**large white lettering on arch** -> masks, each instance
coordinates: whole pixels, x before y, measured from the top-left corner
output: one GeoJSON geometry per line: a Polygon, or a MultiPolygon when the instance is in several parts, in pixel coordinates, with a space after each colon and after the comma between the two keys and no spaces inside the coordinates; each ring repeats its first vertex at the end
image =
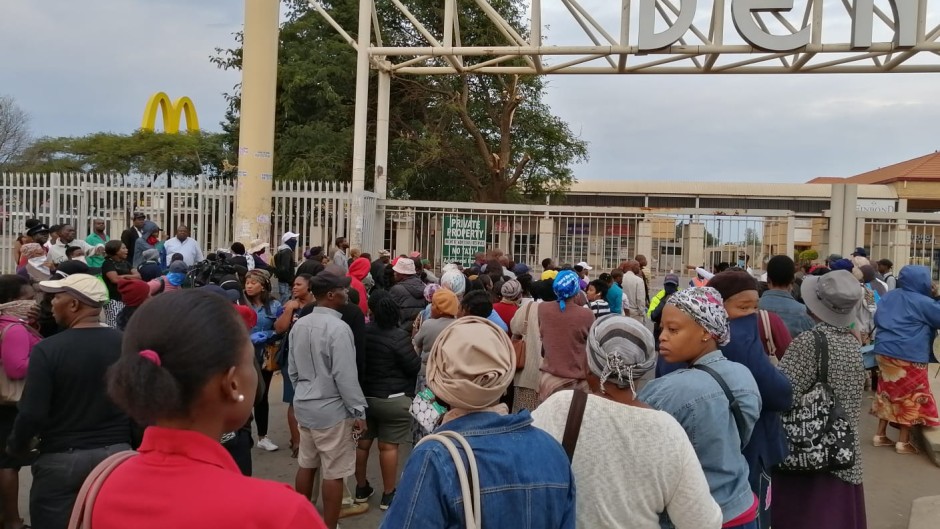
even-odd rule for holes
{"type": "MultiPolygon", "coordinates": [[[[918,24],[918,0],[890,0],[895,26],[895,38],[894,42],[898,47],[909,48],[916,45],[918,24]]],[[[854,10],[852,20],[852,32],[851,41],[853,49],[862,49],[870,47],[872,42],[874,16],[874,0],[854,0],[854,10]]]]}
{"type": "Polygon", "coordinates": [[[735,27],[742,38],[757,48],[770,51],[792,51],[808,45],[811,40],[811,26],[807,25],[795,33],[784,35],[775,35],[767,32],[757,24],[755,17],[761,12],[782,11],[792,11],[794,0],[732,0],[732,17],[735,27]]]}

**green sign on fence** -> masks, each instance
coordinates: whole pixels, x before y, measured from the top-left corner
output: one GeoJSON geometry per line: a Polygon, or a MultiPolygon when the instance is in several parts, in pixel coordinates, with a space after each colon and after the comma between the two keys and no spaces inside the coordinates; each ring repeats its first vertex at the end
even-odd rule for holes
{"type": "Polygon", "coordinates": [[[443,240],[443,263],[458,262],[465,266],[469,266],[474,262],[474,253],[486,251],[486,220],[481,216],[443,215],[443,222],[444,235],[443,240]]]}

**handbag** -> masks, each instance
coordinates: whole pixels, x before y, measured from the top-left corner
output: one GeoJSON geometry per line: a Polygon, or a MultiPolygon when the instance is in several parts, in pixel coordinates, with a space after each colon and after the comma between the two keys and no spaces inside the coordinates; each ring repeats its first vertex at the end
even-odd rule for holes
{"type": "Polygon", "coordinates": [[[431,441],[438,441],[449,451],[455,465],[462,493],[465,519],[465,529],[482,529],[481,498],[478,469],[474,453],[466,439],[458,433],[453,431],[442,431],[425,437],[414,446],[431,441]],[[462,458],[455,442],[462,447],[467,458],[469,470],[469,477],[462,458]]]}
{"type": "Polygon", "coordinates": [[[94,468],[82,484],[74,503],[67,529],[91,529],[91,520],[93,509],[98,493],[109,475],[121,464],[132,457],[137,455],[136,451],[127,450],[111,455],[94,468]]]}
{"type": "Polygon", "coordinates": [[[875,350],[875,344],[871,342],[871,344],[860,347],[860,351],[862,358],[864,367],[866,370],[873,369],[877,367],[877,362],[875,350]]]}
{"type": "Polygon", "coordinates": [[[278,371],[280,367],[277,359],[281,348],[281,340],[273,343],[269,343],[264,346],[264,354],[262,366],[264,370],[273,372],[278,371]]]}
{"type": "MultiPolygon", "coordinates": [[[[0,405],[14,406],[21,400],[25,385],[25,379],[14,380],[8,377],[4,369],[0,368],[0,405]]],[[[4,328],[0,333],[0,343],[1,345],[6,333],[13,325],[23,325],[20,323],[11,323],[4,328]]]]}
{"type": "Polygon", "coordinates": [[[816,359],[819,373],[817,381],[805,394],[796,399],[792,408],[781,416],[789,448],[789,454],[780,467],[782,471],[797,472],[813,472],[839,470],[851,468],[856,460],[855,448],[857,434],[854,430],[831,387],[828,380],[829,358],[828,342],[823,334],[813,330],[816,348],[816,359]]]}
{"type": "Polygon", "coordinates": [[[525,309],[523,329],[520,337],[512,337],[511,340],[515,355],[516,361],[516,370],[519,371],[524,369],[526,364],[526,358],[527,354],[526,349],[526,339],[531,306],[536,303],[529,303],[525,309]]]}

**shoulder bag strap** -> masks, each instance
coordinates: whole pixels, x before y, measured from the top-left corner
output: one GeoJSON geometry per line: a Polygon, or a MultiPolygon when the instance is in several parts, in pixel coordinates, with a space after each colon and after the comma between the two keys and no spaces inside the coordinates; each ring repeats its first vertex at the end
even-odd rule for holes
{"type": "Polygon", "coordinates": [[[729,402],[729,406],[737,428],[742,449],[746,445],[745,441],[746,421],[738,403],[732,392],[723,379],[715,370],[705,365],[693,364],[691,368],[703,371],[708,374],[718,383],[729,402]]]}
{"type": "Polygon", "coordinates": [[[97,496],[107,477],[123,462],[137,454],[137,452],[129,450],[111,455],[95,467],[83,483],[74,503],[67,529],[91,529],[91,520],[92,512],[97,496]]]}
{"type": "Polygon", "coordinates": [[[768,355],[775,355],[776,351],[776,346],[773,340],[772,330],[770,322],[770,317],[768,311],[764,310],[759,311],[760,318],[764,331],[768,355]]]}
{"type": "Polygon", "coordinates": [[[573,456],[576,448],[587,400],[587,393],[579,389],[575,389],[573,392],[563,436],[562,445],[568,457],[569,462],[573,460],[573,456]]]}
{"type": "Polygon", "coordinates": [[[828,341],[824,333],[817,331],[813,331],[816,351],[816,357],[818,368],[818,380],[828,387],[829,385],[828,375],[829,365],[829,360],[828,341]]]}
{"type": "Polygon", "coordinates": [[[462,493],[465,515],[465,524],[467,529],[480,529],[482,524],[481,511],[481,496],[479,483],[478,470],[474,453],[466,439],[457,432],[445,430],[425,436],[418,444],[433,440],[442,444],[448,451],[452,458],[456,468],[462,493]],[[466,467],[454,441],[460,444],[468,459],[470,474],[468,478],[466,467]]]}

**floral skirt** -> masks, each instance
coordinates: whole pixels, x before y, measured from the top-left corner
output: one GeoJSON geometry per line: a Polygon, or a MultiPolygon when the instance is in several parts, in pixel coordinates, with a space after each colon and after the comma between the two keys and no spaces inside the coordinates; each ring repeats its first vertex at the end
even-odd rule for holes
{"type": "Polygon", "coordinates": [[[930,426],[940,426],[937,404],[930,389],[927,364],[914,363],[881,355],[876,355],[880,376],[874,401],[870,412],[879,419],[905,426],[923,425],[930,426]]]}

